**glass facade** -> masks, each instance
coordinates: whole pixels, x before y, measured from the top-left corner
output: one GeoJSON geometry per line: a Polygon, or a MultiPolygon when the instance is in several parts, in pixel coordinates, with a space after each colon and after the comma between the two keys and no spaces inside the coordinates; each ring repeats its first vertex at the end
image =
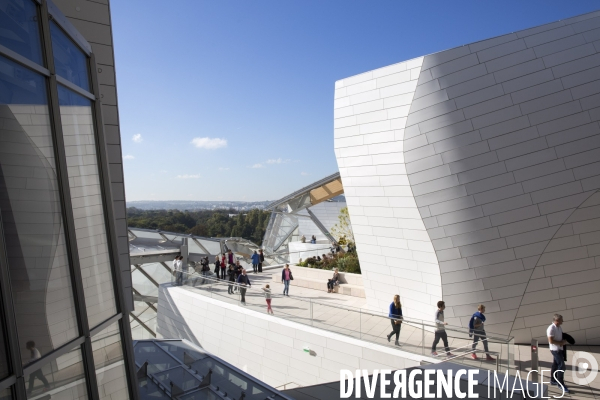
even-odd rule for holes
{"type": "Polygon", "coordinates": [[[92,104],[90,100],[58,84],[58,94],[70,189],[74,218],[79,259],[83,279],[88,321],[91,328],[113,316],[116,312],[115,294],[111,270],[107,237],[105,226],[105,217],[102,204],[101,189],[96,150],[92,104]]]}
{"type": "Polygon", "coordinates": [[[57,75],[61,76],[69,81],[89,92],[90,88],[88,73],[87,58],[83,52],[73,43],[56,23],[51,22],[50,26],[53,54],[53,58],[57,75]]]}
{"type": "Polygon", "coordinates": [[[93,356],[100,399],[111,399],[118,398],[124,400],[129,398],[121,337],[119,326],[116,322],[95,335],[92,339],[93,356]]]}
{"type": "Polygon", "coordinates": [[[42,65],[42,51],[38,11],[36,5],[33,1],[2,1],[0,4],[0,25],[2,28],[2,34],[0,34],[0,45],[5,47],[30,60],[38,64],[42,65]]]}
{"type": "Polygon", "coordinates": [[[68,33],[75,30],[55,6],[33,0],[0,0],[0,400],[18,398],[99,399],[134,398],[137,391],[128,384],[135,374],[127,314],[123,310],[120,275],[114,262],[117,258],[111,222],[111,189],[106,177],[108,166],[100,161],[106,159],[100,111],[96,68],[91,68],[92,57],[88,49],[78,46],[68,33]]]}
{"type": "Polygon", "coordinates": [[[41,366],[25,376],[25,382],[27,386],[27,398],[38,398],[40,394],[47,393],[53,398],[78,400],[88,398],[82,351],[80,347],[76,347],[75,349],[41,366]]]}
{"type": "Polygon", "coordinates": [[[64,234],[63,216],[52,141],[47,92],[44,77],[0,56],[0,118],[2,122],[0,132],[0,205],[15,312],[23,365],[31,361],[25,344],[29,341],[35,341],[38,351],[44,355],[78,336],[78,330],[64,234]]]}

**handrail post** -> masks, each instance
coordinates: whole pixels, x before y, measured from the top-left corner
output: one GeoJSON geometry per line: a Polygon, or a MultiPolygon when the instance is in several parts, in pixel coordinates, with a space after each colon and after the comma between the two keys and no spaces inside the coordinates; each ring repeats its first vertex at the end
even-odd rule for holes
{"type": "Polygon", "coordinates": [[[425,355],[424,344],[425,340],[424,327],[424,323],[421,323],[422,329],[422,341],[421,345],[422,349],[422,355],[425,355]]]}

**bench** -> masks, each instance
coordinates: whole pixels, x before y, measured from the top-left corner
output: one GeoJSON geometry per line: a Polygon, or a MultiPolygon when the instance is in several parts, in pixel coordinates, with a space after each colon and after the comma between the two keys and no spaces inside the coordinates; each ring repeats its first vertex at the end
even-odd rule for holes
{"type": "MultiPolygon", "coordinates": [[[[292,271],[294,279],[292,284],[296,286],[325,291],[327,290],[327,282],[333,275],[333,271],[313,268],[301,267],[294,265],[290,267],[292,271]]],[[[365,298],[365,293],[361,274],[355,274],[339,272],[339,285],[334,286],[334,293],[365,298]]],[[[281,282],[281,268],[272,274],[272,281],[277,283],[281,282]]]]}

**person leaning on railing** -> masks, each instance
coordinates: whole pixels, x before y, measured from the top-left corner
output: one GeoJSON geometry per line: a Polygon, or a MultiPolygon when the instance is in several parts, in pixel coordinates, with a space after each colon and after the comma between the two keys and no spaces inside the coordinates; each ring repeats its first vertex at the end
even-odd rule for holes
{"type": "Polygon", "coordinates": [[[399,337],[401,328],[402,320],[402,310],[400,301],[400,297],[397,293],[394,297],[392,302],[389,307],[389,316],[391,323],[393,329],[391,333],[387,335],[388,342],[390,342],[393,335],[395,335],[395,346],[401,346],[399,343],[399,337]]]}

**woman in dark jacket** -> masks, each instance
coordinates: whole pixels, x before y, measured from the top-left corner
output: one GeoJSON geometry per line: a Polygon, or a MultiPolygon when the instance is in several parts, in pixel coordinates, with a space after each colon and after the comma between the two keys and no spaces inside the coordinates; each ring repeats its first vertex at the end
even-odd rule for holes
{"type": "Polygon", "coordinates": [[[229,266],[228,275],[228,282],[229,280],[228,289],[228,294],[233,294],[233,286],[235,282],[236,278],[236,274],[232,264],[229,266]]]}
{"type": "Polygon", "coordinates": [[[259,257],[258,272],[261,273],[262,273],[262,269],[265,258],[262,249],[260,249],[259,252],[259,257]]]}
{"type": "Polygon", "coordinates": [[[391,323],[393,329],[391,333],[387,335],[388,342],[390,342],[392,336],[395,335],[395,345],[400,346],[399,341],[400,330],[402,321],[402,310],[400,300],[400,296],[395,294],[393,302],[389,305],[389,316],[391,323]]]}
{"type": "Polygon", "coordinates": [[[217,279],[219,279],[220,273],[220,262],[218,254],[215,258],[215,265],[214,272],[215,274],[217,279]]]}
{"type": "Polygon", "coordinates": [[[283,295],[285,296],[289,296],[289,285],[291,280],[293,280],[292,272],[289,267],[289,264],[285,264],[285,266],[283,270],[282,271],[282,283],[284,283],[284,288],[283,295]]]}

